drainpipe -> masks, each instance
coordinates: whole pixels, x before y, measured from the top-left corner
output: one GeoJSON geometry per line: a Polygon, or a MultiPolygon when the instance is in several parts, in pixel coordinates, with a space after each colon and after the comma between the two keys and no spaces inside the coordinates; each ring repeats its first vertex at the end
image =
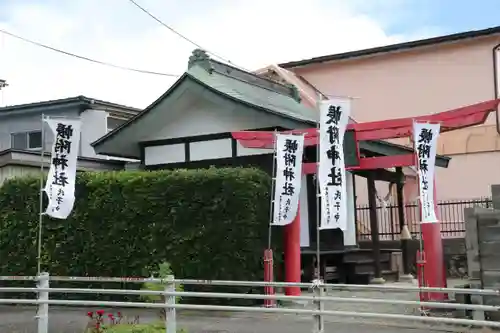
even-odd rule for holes
{"type": "MultiPolygon", "coordinates": [[[[498,57],[497,53],[500,54],[500,44],[498,44],[492,49],[493,65],[494,89],[494,97],[495,99],[500,98],[499,89],[499,85],[500,85],[498,73],[500,69],[498,64],[499,60],[499,55],[498,57]]],[[[500,126],[499,111],[497,106],[497,109],[495,113],[496,115],[496,128],[498,134],[499,132],[500,135],[500,126]]]]}

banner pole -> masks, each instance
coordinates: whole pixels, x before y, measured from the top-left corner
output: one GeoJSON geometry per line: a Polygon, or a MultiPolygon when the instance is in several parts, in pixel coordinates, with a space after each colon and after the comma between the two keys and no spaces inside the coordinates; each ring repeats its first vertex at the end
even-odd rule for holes
{"type": "Polygon", "coordinates": [[[320,167],[320,144],[321,138],[320,131],[321,109],[321,95],[318,95],[318,99],[317,106],[318,111],[319,119],[316,125],[317,138],[316,153],[316,215],[316,262],[317,266],[316,279],[321,280],[320,252],[320,227],[321,219],[320,208],[321,192],[319,175],[320,167]]]}
{"type": "Polygon", "coordinates": [[[41,266],[42,244],[43,217],[43,198],[44,188],[43,184],[44,176],[44,165],[45,143],[45,116],[43,113],[41,121],[42,125],[41,130],[41,142],[40,165],[40,180],[39,203],[39,217],[38,240],[37,263],[37,275],[39,276],[41,272],[41,266]]]}
{"type": "MultiPolygon", "coordinates": [[[[273,143],[272,164],[271,186],[270,199],[270,209],[268,231],[268,241],[267,248],[264,252],[264,280],[267,282],[272,282],[274,279],[274,271],[273,252],[271,248],[272,238],[272,225],[274,216],[275,202],[275,191],[276,183],[275,185],[276,175],[276,152],[277,142],[276,129],[273,134],[274,144],[273,143]]],[[[264,300],[264,307],[275,307],[276,301],[272,299],[267,299],[269,300],[264,300]]],[[[265,295],[274,295],[274,287],[270,286],[265,286],[264,291],[265,295]]]]}
{"type": "Polygon", "coordinates": [[[276,166],[277,160],[276,162],[277,154],[277,132],[275,128],[273,135],[273,139],[274,141],[273,146],[272,169],[271,187],[270,204],[269,224],[268,229],[268,249],[271,249],[272,231],[272,227],[274,215],[275,203],[276,197],[275,199],[276,176],[276,166]]]}

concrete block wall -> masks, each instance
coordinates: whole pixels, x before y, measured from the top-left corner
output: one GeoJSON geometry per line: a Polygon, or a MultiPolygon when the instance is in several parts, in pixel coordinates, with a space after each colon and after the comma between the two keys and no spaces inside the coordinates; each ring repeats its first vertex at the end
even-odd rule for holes
{"type": "MultiPolygon", "coordinates": [[[[500,289],[500,185],[492,185],[493,209],[481,208],[469,208],[465,210],[466,226],[466,243],[467,261],[470,283],[470,288],[487,289],[500,289]]],[[[483,304],[500,306],[500,297],[496,296],[472,296],[471,300],[473,304],[483,304]]],[[[478,311],[474,311],[474,319],[482,319],[483,315],[491,320],[500,321],[500,314],[496,313],[489,313],[483,314],[478,311]]]]}
{"type": "Polygon", "coordinates": [[[468,275],[470,280],[479,280],[480,278],[479,249],[479,242],[477,230],[477,219],[476,210],[479,208],[466,208],[464,214],[466,222],[465,224],[466,228],[466,235],[465,239],[466,247],[467,263],[467,267],[468,275]]]}
{"type": "Polygon", "coordinates": [[[500,184],[496,184],[491,186],[492,197],[493,207],[495,209],[500,210],[500,184]]]}
{"type": "Polygon", "coordinates": [[[443,250],[444,260],[447,270],[447,278],[459,278],[463,279],[468,277],[467,262],[465,238],[446,238],[442,240],[443,242],[443,250]]]}

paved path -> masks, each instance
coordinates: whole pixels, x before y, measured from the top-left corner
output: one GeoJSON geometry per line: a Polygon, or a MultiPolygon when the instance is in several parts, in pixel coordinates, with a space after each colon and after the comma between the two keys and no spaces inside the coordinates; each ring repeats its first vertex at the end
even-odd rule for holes
{"type": "MultiPolygon", "coordinates": [[[[211,314],[197,312],[178,315],[178,327],[187,329],[189,333],[306,333],[312,331],[312,323],[310,317],[297,315],[251,314],[211,314]]],[[[389,326],[378,324],[362,324],[360,320],[347,322],[336,322],[333,317],[325,323],[325,333],[364,333],[368,332],[375,333],[431,333],[444,332],[443,328],[432,329],[428,327],[406,324],[406,327],[400,326],[389,326]]],[[[36,321],[34,317],[35,312],[33,308],[0,307],[0,333],[36,333],[36,321]]],[[[87,323],[86,313],[88,309],[64,308],[54,308],[50,309],[50,326],[49,333],[82,333],[87,323]]],[[[140,317],[142,322],[156,320],[155,312],[151,311],[141,310],[140,317]]],[[[137,311],[125,309],[121,311],[127,315],[137,314],[137,311]]],[[[456,332],[471,332],[470,329],[465,328],[452,331],[456,332]]]]}
{"type": "MultiPolygon", "coordinates": [[[[312,332],[312,325],[311,316],[290,314],[285,315],[275,314],[241,313],[187,312],[178,311],[178,327],[187,329],[189,333],[303,333],[312,332]]],[[[341,317],[325,317],[325,333],[363,333],[367,332],[378,333],[433,333],[446,331],[450,332],[490,332],[486,330],[480,330],[476,331],[466,327],[455,327],[447,325],[415,323],[410,321],[400,322],[384,319],[371,319],[369,324],[366,319],[341,317]]],[[[50,306],[50,329],[48,333],[82,333],[88,322],[86,316],[88,309],[50,306]]],[[[36,333],[35,311],[33,307],[18,307],[0,306],[0,333],[36,333]]],[[[419,316],[418,307],[389,304],[375,304],[347,302],[329,302],[325,304],[325,310],[359,312],[384,313],[412,315],[419,316]]],[[[362,298],[377,298],[389,300],[418,300],[418,293],[414,292],[346,291],[328,290],[328,295],[351,299],[362,298]]],[[[157,311],[124,309],[120,312],[133,316],[139,314],[142,322],[154,321],[158,320],[157,311]]],[[[311,303],[288,305],[295,308],[313,308],[311,303]]],[[[405,283],[395,283],[400,286],[405,283]]]]}

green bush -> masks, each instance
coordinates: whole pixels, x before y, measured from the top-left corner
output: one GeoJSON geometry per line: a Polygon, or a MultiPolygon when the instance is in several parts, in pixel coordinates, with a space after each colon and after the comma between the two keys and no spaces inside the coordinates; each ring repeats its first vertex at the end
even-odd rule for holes
{"type": "MultiPolygon", "coordinates": [[[[160,279],[164,281],[170,276],[174,275],[174,272],[172,271],[170,263],[166,262],[158,264],[158,270],[152,271],[150,276],[156,278],[160,279]]],[[[146,282],[140,290],[155,291],[164,291],[167,284],[165,283],[146,282]]],[[[141,298],[148,302],[155,303],[165,303],[167,297],[159,295],[141,295],[141,298]]],[[[175,292],[182,292],[184,289],[182,284],[175,284],[175,292]]],[[[176,296],[176,303],[180,303],[179,302],[182,297],[176,296]]]]}
{"type": "MultiPolygon", "coordinates": [[[[211,168],[198,170],[104,172],[79,174],[76,183],[76,202],[73,212],[67,220],[58,220],[44,216],[42,268],[54,276],[103,276],[128,277],[147,276],[144,267],[157,267],[160,262],[168,261],[177,278],[245,280],[263,280],[262,255],[266,246],[269,206],[270,177],[260,170],[251,168],[211,168]]],[[[7,181],[0,189],[0,275],[35,275],[37,266],[37,236],[39,213],[39,178],[21,178],[7,181]]],[[[119,288],[118,284],[72,283],[59,283],[59,287],[69,286],[119,288]]],[[[64,298],[82,299],[84,295],[63,295],[64,298]]]]}
{"type": "MultiPolygon", "coordinates": [[[[167,282],[168,277],[174,275],[170,265],[168,262],[163,262],[158,265],[158,269],[151,273],[151,277],[157,278],[167,282]]],[[[143,284],[142,290],[153,291],[164,291],[168,283],[162,283],[148,282],[143,284]]],[[[168,297],[164,295],[142,295],[139,297],[147,302],[156,303],[166,303],[168,297]]],[[[182,292],[184,289],[182,284],[175,284],[175,292],[182,292]]],[[[160,318],[165,319],[167,313],[166,309],[162,309],[158,312],[160,313],[160,318]]],[[[179,304],[181,297],[177,296],[175,298],[175,302],[179,304]]]]}

